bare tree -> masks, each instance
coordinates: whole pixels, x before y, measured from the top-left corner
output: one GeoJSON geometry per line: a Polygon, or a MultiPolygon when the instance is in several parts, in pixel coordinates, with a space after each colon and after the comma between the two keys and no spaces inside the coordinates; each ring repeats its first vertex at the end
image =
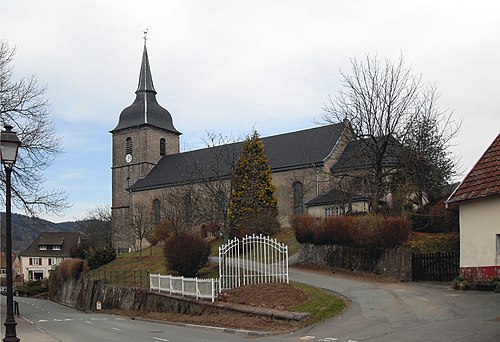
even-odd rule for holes
{"type": "Polygon", "coordinates": [[[78,221],[85,238],[89,241],[90,247],[95,248],[100,247],[107,248],[112,246],[112,234],[111,215],[110,208],[106,206],[96,206],[95,208],[87,212],[86,216],[82,220],[78,221]]]}
{"type": "MultiPolygon", "coordinates": [[[[11,48],[6,41],[0,40],[0,120],[3,125],[12,125],[22,143],[13,172],[12,192],[14,205],[32,215],[42,212],[57,212],[67,207],[66,196],[62,190],[47,190],[43,188],[44,180],[43,171],[52,164],[55,157],[61,153],[60,139],[55,132],[55,127],[49,116],[48,102],[45,97],[46,87],[39,85],[37,77],[33,74],[28,78],[22,78],[16,82],[13,78],[14,68],[12,64],[14,60],[15,48],[11,48]]],[[[0,190],[1,202],[5,201],[5,187],[1,186],[0,190]]],[[[0,181],[5,184],[5,175],[2,167],[0,173],[0,181]]]]}
{"type": "MultiPolygon", "coordinates": [[[[409,135],[415,122],[421,122],[426,115],[433,124],[434,136],[439,138],[442,142],[439,153],[444,152],[445,158],[449,141],[455,136],[460,125],[451,120],[451,111],[434,110],[438,96],[435,88],[424,85],[419,75],[413,74],[411,68],[406,66],[403,55],[396,61],[386,60],[383,64],[375,57],[367,55],[364,61],[351,59],[351,74],[346,74],[341,71],[342,87],[337,96],[329,98],[324,107],[325,113],[324,117],[327,122],[345,122],[349,125],[358,146],[355,157],[365,160],[370,182],[369,187],[372,208],[376,211],[379,207],[379,200],[389,189],[398,172],[408,172],[398,160],[401,147],[411,149],[409,135]]],[[[446,169],[441,176],[447,180],[451,175],[453,167],[446,169]]]]}
{"type": "Polygon", "coordinates": [[[163,190],[160,195],[161,211],[161,217],[163,218],[163,222],[155,222],[165,225],[170,230],[173,235],[179,237],[191,231],[194,225],[198,224],[198,219],[195,204],[193,189],[193,185],[188,185],[183,188],[168,188],[163,190]]]}
{"type": "Polygon", "coordinates": [[[142,199],[136,202],[133,208],[131,215],[131,219],[130,223],[132,232],[135,239],[135,243],[134,245],[136,250],[139,249],[140,259],[142,256],[143,242],[152,231],[154,227],[154,220],[151,203],[148,202],[147,199],[142,199]]]}
{"type": "Polygon", "coordinates": [[[195,205],[195,209],[199,220],[214,225],[221,232],[224,239],[229,238],[233,226],[229,220],[228,211],[228,205],[230,201],[232,185],[231,180],[234,174],[234,170],[235,164],[240,152],[238,146],[231,137],[223,137],[222,135],[213,133],[207,133],[208,138],[205,140],[206,146],[209,150],[210,156],[209,160],[200,161],[193,158],[192,163],[192,171],[198,181],[193,190],[195,205]]]}

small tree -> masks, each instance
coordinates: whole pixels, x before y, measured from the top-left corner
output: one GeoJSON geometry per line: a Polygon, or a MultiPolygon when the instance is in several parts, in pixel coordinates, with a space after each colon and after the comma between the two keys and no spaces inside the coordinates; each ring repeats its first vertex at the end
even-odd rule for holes
{"type": "Polygon", "coordinates": [[[152,208],[145,199],[136,203],[131,214],[131,225],[132,231],[134,235],[135,241],[135,248],[140,250],[139,251],[140,258],[142,258],[143,243],[146,238],[154,228],[154,220],[153,215],[152,208]]]}
{"type": "Polygon", "coordinates": [[[84,218],[78,222],[85,239],[90,243],[90,247],[95,248],[101,247],[106,248],[112,246],[112,236],[111,213],[109,207],[101,206],[96,206],[94,209],[90,210],[84,218]]]}
{"type": "Polygon", "coordinates": [[[228,209],[229,220],[232,226],[237,229],[242,229],[249,232],[265,232],[269,233],[276,229],[279,225],[278,220],[278,209],[277,200],[274,194],[275,188],[272,182],[271,168],[262,143],[256,131],[244,141],[241,155],[236,164],[234,174],[232,179],[231,196],[228,209]],[[254,226],[258,221],[259,227],[254,226]]]}

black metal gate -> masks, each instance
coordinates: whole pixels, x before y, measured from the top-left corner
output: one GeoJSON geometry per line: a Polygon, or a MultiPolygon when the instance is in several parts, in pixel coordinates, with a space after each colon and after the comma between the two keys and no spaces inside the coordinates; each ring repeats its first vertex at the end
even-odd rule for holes
{"type": "Polygon", "coordinates": [[[459,253],[456,252],[444,253],[437,252],[439,253],[427,254],[412,254],[412,281],[450,281],[459,275],[459,253]]]}

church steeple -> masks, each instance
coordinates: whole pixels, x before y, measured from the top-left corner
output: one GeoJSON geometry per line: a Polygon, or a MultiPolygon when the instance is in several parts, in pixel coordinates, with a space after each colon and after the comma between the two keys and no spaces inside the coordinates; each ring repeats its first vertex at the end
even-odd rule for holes
{"type": "Polygon", "coordinates": [[[155,95],[156,93],[154,88],[153,83],[150,67],[147,50],[146,44],[147,38],[146,40],[147,30],[144,33],[144,47],[142,60],[140,73],[138,87],[136,93],[143,92],[154,92],[155,95]]]}
{"type": "Polygon", "coordinates": [[[144,47],[141,64],[138,87],[135,93],[136,97],[135,101],[121,112],[118,125],[111,131],[112,133],[119,130],[147,125],[162,129],[178,135],[182,134],[174,128],[171,114],[164,108],[159,105],[156,99],[157,92],[154,88],[148,55],[146,45],[146,35],[144,38],[144,47]]]}

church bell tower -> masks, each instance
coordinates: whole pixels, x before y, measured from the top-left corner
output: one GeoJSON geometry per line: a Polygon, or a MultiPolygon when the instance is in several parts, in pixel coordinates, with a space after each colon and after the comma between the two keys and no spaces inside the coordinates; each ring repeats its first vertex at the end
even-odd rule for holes
{"type": "Polygon", "coordinates": [[[171,114],[158,104],[152,78],[146,45],[146,35],[144,41],[144,47],[135,101],[121,112],[117,126],[111,131],[112,137],[112,204],[111,209],[112,215],[113,241],[115,248],[126,249],[132,246],[135,242],[131,227],[132,193],[130,187],[138,180],[143,177],[155,166],[163,155],[179,153],[179,137],[181,133],[174,127],[171,114]]]}

